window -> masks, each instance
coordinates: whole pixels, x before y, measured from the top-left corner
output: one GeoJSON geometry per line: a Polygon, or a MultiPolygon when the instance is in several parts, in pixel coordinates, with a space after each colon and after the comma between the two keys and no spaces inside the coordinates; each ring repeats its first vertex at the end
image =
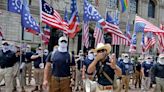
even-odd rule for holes
{"type": "Polygon", "coordinates": [[[136,0],[136,15],[138,12],[138,0],[136,0]]]}
{"type": "Polygon", "coordinates": [[[155,18],[155,3],[151,0],[149,1],[148,10],[148,17],[155,18]]]}
{"type": "Polygon", "coordinates": [[[33,4],[32,3],[32,0],[29,0],[29,5],[33,4]]]}

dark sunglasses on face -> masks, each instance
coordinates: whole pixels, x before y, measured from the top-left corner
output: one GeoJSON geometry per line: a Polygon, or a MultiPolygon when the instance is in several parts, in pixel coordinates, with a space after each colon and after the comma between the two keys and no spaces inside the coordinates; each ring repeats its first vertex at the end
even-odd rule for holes
{"type": "Polygon", "coordinates": [[[9,46],[9,44],[5,44],[7,43],[1,45],[8,46],[9,46]]]}
{"type": "Polygon", "coordinates": [[[103,52],[107,50],[103,49],[102,50],[98,50],[97,53],[103,52]]]}
{"type": "Polygon", "coordinates": [[[60,41],[63,42],[67,43],[68,42],[64,40],[60,41]]]}
{"type": "Polygon", "coordinates": [[[125,58],[128,58],[128,56],[125,56],[125,58]]]}
{"type": "Polygon", "coordinates": [[[88,52],[92,54],[95,52],[88,52]]]}

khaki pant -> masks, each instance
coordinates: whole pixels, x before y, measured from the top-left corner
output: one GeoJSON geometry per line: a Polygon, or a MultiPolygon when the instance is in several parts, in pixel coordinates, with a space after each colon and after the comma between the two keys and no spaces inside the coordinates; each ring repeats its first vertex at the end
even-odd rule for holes
{"type": "Polygon", "coordinates": [[[138,84],[139,88],[141,88],[141,72],[137,71],[135,73],[135,85],[136,89],[138,84]]]}
{"type": "Polygon", "coordinates": [[[11,67],[2,69],[0,67],[0,83],[4,78],[5,82],[5,92],[12,92],[13,88],[13,81],[14,77],[13,72],[13,67],[11,67]]]}
{"type": "Polygon", "coordinates": [[[53,77],[55,76],[52,76],[51,81],[50,88],[49,92],[72,92],[70,85],[71,81],[70,83],[70,78],[59,80],[55,78],[53,77]]]}
{"type": "Polygon", "coordinates": [[[96,90],[97,82],[91,80],[87,78],[88,79],[83,80],[83,81],[85,88],[85,92],[95,92],[96,90]]]}
{"type": "Polygon", "coordinates": [[[154,92],[164,92],[164,78],[162,78],[156,77],[156,86],[154,92]]]}
{"type": "Polygon", "coordinates": [[[123,74],[122,78],[122,82],[125,88],[125,92],[128,92],[130,79],[130,76],[126,75],[128,76],[124,76],[123,74]]]}
{"type": "Polygon", "coordinates": [[[28,73],[28,82],[29,84],[32,78],[32,63],[26,63],[25,68],[25,73],[26,77],[28,73]]]}
{"type": "Polygon", "coordinates": [[[145,77],[141,79],[143,80],[142,81],[141,92],[149,92],[148,89],[149,91],[151,79],[150,77],[145,77]]]}
{"type": "Polygon", "coordinates": [[[113,92],[113,90],[101,90],[97,85],[96,90],[96,92],[113,92]]]}
{"type": "Polygon", "coordinates": [[[13,86],[16,87],[17,85],[16,81],[18,73],[19,66],[19,62],[17,62],[13,67],[13,74],[14,78],[13,81],[13,86]]]}
{"type": "Polygon", "coordinates": [[[34,77],[36,85],[37,86],[42,85],[43,81],[43,69],[34,69],[34,77]]]}

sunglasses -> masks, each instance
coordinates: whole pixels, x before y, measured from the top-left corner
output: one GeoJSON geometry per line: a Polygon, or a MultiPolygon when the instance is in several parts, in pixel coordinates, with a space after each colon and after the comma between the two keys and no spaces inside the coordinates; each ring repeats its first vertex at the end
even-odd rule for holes
{"type": "Polygon", "coordinates": [[[6,43],[5,43],[1,45],[8,46],[10,45],[6,43]]]}
{"type": "Polygon", "coordinates": [[[41,50],[43,49],[39,49],[37,50],[41,50]]]}
{"type": "Polygon", "coordinates": [[[97,53],[103,52],[107,50],[105,49],[101,49],[103,50],[98,50],[97,53]]]}
{"type": "Polygon", "coordinates": [[[67,43],[67,41],[63,40],[61,42],[67,43]]]}

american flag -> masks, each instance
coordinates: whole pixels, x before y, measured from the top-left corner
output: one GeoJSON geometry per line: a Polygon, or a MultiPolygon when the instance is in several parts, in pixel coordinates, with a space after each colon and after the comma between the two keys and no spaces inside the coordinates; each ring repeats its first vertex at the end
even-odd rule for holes
{"type": "Polygon", "coordinates": [[[71,17],[69,21],[69,26],[68,35],[70,38],[74,38],[76,34],[76,33],[80,31],[79,24],[79,18],[77,8],[77,4],[76,0],[71,0],[71,17]]]}
{"type": "Polygon", "coordinates": [[[98,43],[105,43],[104,39],[104,35],[100,25],[101,24],[97,23],[96,24],[94,32],[95,44],[96,47],[98,43]]]}
{"type": "Polygon", "coordinates": [[[164,33],[162,30],[151,23],[142,18],[138,16],[136,16],[135,21],[135,26],[138,22],[139,24],[144,25],[144,32],[148,32],[159,33],[164,33]],[[141,23],[142,23],[143,24],[141,24],[141,23]]]}
{"type": "Polygon", "coordinates": [[[129,40],[131,40],[131,36],[130,29],[130,25],[131,24],[127,23],[126,28],[126,38],[127,36],[129,40]]]}
{"type": "Polygon", "coordinates": [[[22,7],[21,17],[21,21],[22,27],[26,28],[28,31],[29,32],[33,33],[34,34],[39,34],[40,33],[40,29],[39,25],[36,21],[31,15],[30,12],[29,7],[26,0],[24,0],[24,3],[22,7]]]}
{"type": "MultiPolygon", "coordinates": [[[[164,52],[164,34],[162,33],[156,33],[157,37],[158,46],[157,47],[159,53],[160,53],[164,52]]],[[[160,24],[160,28],[163,32],[164,30],[164,25],[160,24]]]]}
{"type": "Polygon", "coordinates": [[[46,23],[48,25],[53,27],[64,31],[64,33],[67,33],[68,29],[68,23],[65,22],[57,11],[52,8],[54,7],[51,7],[48,3],[43,0],[40,1],[42,1],[41,4],[42,8],[41,6],[41,18],[42,22],[46,23]]]}
{"type": "Polygon", "coordinates": [[[83,35],[82,33],[83,46],[85,46],[87,49],[89,46],[89,22],[83,22],[83,35]]]}
{"type": "Polygon", "coordinates": [[[129,52],[132,53],[136,52],[136,48],[137,40],[137,34],[138,33],[134,32],[131,40],[130,49],[129,47],[129,52]]]}
{"type": "Polygon", "coordinates": [[[152,32],[147,32],[149,33],[145,33],[148,34],[144,37],[145,43],[145,51],[148,51],[151,47],[152,49],[152,45],[153,47],[156,42],[156,40],[152,32]]]}
{"type": "Polygon", "coordinates": [[[126,37],[125,36],[120,29],[119,26],[114,24],[110,23],[111,22],[109,18],[110,18],[107,13],[106,18],[106,23],[103,27],[104,30],[112,34],[112,44],[115,45],[130,45],[130,40],[126,37]]]}
{"type": "Polygon", "coordinates": [[[49,43],[50,37],[49,35],[45,35],[44,33],[40,33],[39,35],[40,37],[44,43],[45,44],[47,45],[49,43]]]}
{"type": "Polygon", "coordinates": [[[16,13],[21,14],[23,5],[23,0],[8,0],[8,11],[16,13]]]}
{"type": "Polygon", "coordinates": [[[68,23],[68,19],[69,21],[68,16],[67,8],[65,6],[64,17],[64,21],[68,23]]]}
{"type": "Polygon", "coordinates": [[[142,54],[146,53],[145,52],[145,42],[144,37],[145,39],[144,35],[145,36],[143,31],[142,35],[141,44],[142,50],[142,54]]]}
{"type": "Polygon", "coordinates": [[[50,28],[47,24],[43,29],[43,33],[46,35],[49,35],[50,37],[50,28]]]}

